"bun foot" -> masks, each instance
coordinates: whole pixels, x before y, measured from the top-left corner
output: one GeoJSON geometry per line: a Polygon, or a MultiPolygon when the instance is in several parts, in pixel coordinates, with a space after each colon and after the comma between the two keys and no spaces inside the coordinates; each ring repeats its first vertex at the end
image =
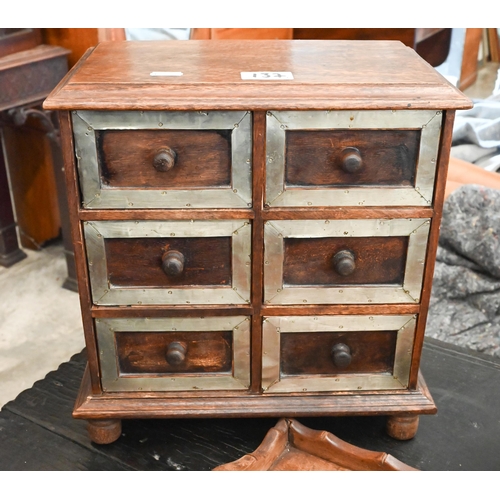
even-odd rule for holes
{"type": "Polygon", "coordinates": [[[386,428],[387,434],[392,437],[399,440],[408,440],[413,438],[416,434],[418,428],[419,420],[419,415],[394,415],[388,417],[386,428]]]}
{"type": "Polygon", "coordinates": [[[117,440],[120,436],[122,427],[120,419],[93,419],[88,421],[88,427],[87,427],[90,439],[97,444],[109,444],[117,440]]]}

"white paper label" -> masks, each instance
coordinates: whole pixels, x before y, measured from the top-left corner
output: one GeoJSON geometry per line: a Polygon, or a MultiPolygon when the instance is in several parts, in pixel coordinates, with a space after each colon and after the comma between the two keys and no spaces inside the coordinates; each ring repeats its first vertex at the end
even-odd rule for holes
{"type": "Polygon", "coordinates": [[[170,77],[183,76],[183,73],[181,72],[177,72],[159,71],[154,71],[150,73],[150,76],[157,77],[161,76],[166,77],[170,77]]]}
{"type": "Polygon", "coordinates": [[[241,72],[241,79],[244,80],[294,80],[292,72],[279,72],[271,71],[269,72],[241,72]]]}

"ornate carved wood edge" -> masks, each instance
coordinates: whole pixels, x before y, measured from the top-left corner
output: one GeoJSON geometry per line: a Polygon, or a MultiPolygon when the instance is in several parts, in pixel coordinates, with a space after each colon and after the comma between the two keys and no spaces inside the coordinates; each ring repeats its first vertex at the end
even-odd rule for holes
{"type": "MultiPolygon", "coordinates": [[[[376,452],[357,447],[346,442],[326,431],[311,430],[293,419],[281,419],[267,434],[260,446],[252,453],[248,454],[233,462],[216,467],[213,471],[256,471],[279,470],[318,470],[324,464],[324,470],[389,471],[418,471],[384,452],[376,452]],[[294,468],[286,468],[285,455],[298,452],[300,456],[300,467],[294,468]]],[[[294,466],[298,461],[289,461],[294,466]]]]}

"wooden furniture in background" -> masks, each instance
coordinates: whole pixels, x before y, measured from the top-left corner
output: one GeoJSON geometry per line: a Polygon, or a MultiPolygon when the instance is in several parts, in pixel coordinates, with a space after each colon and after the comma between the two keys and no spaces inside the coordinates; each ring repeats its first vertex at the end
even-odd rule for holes
{"type": "Polygon", "coordinates": [[[490,60],[493,62],[500,62],[500,45],[499,28],[487,28],[487,34],[489,50],[490,60]]]}
{"type": "Polygon", "coordinates": [[[76,285],[67,213],[66,191],[56,188],[56,183],[63,178],[61,154],[58,141],[58,131],[53,114],[40,108],[42,101],[67,72],[67,49],[39,44],[39,30],[20,29],[4,33],[0,39],[0,53],[7,54],[0,58],[0,124],[3,134],[3,144],[1,165],[4,196],[0,200],[2,216],[1,225],[1,263],[5,266],[10,266],[26,255],[18,248],[14,217],[13,205],[16,209],[17,222],[21,231],[21,242],[24,247],[33,248],[58,236],[62,225],[67,249],[68,277],[65,286],[73,289],[76,285]],[[10,175],[11,198],[7,181],[7,167],[10,175]]]}
{"type": "Polygon", "coordinates": [[[7,173],[7,169],[3,152],[3,150],[0,155],[0,266],[9,267],[18,262],[26,257],[26,253],[21,250],[18,243],[18,239],[14,214],[7,173]]]}
{"type": "Polygon", "coordinates": [[[68,57],[68,62],[70,69],[76,63],[89,48],[94,47],[100,42],[104,41],[125,40],[125,32],[123,28],[42,28],[41,33],[44,43],[63,47],[71,51],[68,57]]]}
{"type": "Polygon", "coordinates": [[[43,104],[47,109],[60,111],[66,177],[88,359],[88,365],[73,416],[88,420],[91,439],[104,444],[119,438],[122,418],[360,415],[388,415],[387,431],[397,440],[415,436],[419,415],[437,411],[419,370],[438,237],[455,109],[468,109],[472,103],[402,42],[305,40],[239,41],[104,42],[86,54],[43,104]],[[242,78],[241,70],[248,69],[250,81],[242,78]],[[153,74],[166,68],[175,74],[153,74]]]}
{"type": "Polygon", "coordinates": [[[5,153],[8,160],[9,171],[14,205],[16,209],[17,223],[19,230],[19,238],[21,246],[33,250],[37,250],[46,242],[59,237],[61,227],[60,212],[58,204],[57,189],[52,157],[51,142],[47,135],[45,120],[51,120],[48,116],[33,112],[37,107],[31,107],[32,112],[24,115],[26,108],[21,111],[17,109],[18,114],[15,118],[13,110],[8,118],[12,120],[3,119],[1,123],[5,144],[5,153]]]}
{"type": "Polygon", "coordinates": [[[211,39],[211,40],[226,39],[256,40],[261,39],[269,40],[276,39],[293,39],[293,28],[192,28],[190,38],[194,40],[211,39]]]}
{"type": "Polygon", "coordinates": [[[483,34],[483,28],[468,28],[466,29],[460,76],[458,85],[461,90],[464,90],[475,82],[477,78],[478,64],[478,58],[479,50],[483,34]]]}
{"type": "Polygon", "coordinates": [[[17,52],[20,52],[34,48],[42,43],[41,29],[31,28],[0,28],[0,58],[4,57],[17,52]]]}

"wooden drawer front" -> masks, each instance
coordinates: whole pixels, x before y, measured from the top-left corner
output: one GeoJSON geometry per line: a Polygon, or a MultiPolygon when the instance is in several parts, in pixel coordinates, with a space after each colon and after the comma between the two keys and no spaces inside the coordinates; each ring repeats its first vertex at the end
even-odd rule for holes
{"type": "Polygon", "coordinates": [[[398,111],[382,110],[378,111],[313,111],[309,112],[273,111],[268,113],[266,155],[266,204],[271,207],[290,206],[426,206],[432,204],[432,199],[441,125],[441,111],[398,111]]]}
{"type": "Polygon", "coordinates": [[[268,392],[288,392],[389,389],[402,389],[407,387],[410,367],[415,327],[415,317],[410,315],[394,316],[347,316],[318,316],[268,317],[264,319],[263,332],[263,391],[268,392]]]}
{"type": "Polygon", "coordinates": [[[250,301],[251,226],[249,220],[228,221],[88,221],[84,225],[93,302],[100,305],[170,304],[244,304],[250,301]]]}
{"type": "Polygon", "coordinates": [[[265,250],[264,299],[267,304],[278,304],[405,303],[419,302],[420,297],[429,227],[429,219],[397,219],[391,220],[367,219],[363,220],[316,220],[268,221],[265,225],[265,250]]]}
{"type": "Polygon", "coordinates": [[[248,389],[250,379],[250,322],[248,316],[232,317],[186,318],[135,318],[97,319],[96,324],[101,364],[103,391],[184,391],[203,390],[248,389]]]}
{"type": "Polygon", "coordinates": [[[173,189],[231,187],[231,131],[153,130],[104,130],[96,132],[96,145],[100,166],[101,182],[106,188],[121,189],[173,189]],[[157,152],[163,149],[168,153],[167,147],[175,152],[174,165],[167,171],[155,169],[154,162],[157,152]]]}
{"type": "Polygon", "coordinates": [[[251,205],[251,114],[244,111],[220,112],[142,112],[138,111],[106,112],[78,111],[73,113],[73,127],[84,208],[246,208],[251,205]]]}

